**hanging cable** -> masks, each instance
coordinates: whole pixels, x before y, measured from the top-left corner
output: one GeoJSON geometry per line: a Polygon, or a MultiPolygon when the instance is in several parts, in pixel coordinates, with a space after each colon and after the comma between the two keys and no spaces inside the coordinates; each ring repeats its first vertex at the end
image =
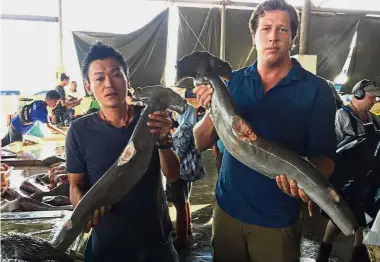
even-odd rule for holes
{"type": "Polygon", "coordinates": [[[195,44],[193,51],[196,49],[196,45],[197,45],[199,41],[199,43],[202,47],[204,51],[208,51],[204,46],[202,42],[200,40],[200,36],[201,36],[206,24],[209,19],[211,10],[211,8],[210,8],[204,23],[198,37],[196,34],[189,24],[187,20],[178,8],[179,14],[186,24],[196,39],[198,41],[195,44]]]}

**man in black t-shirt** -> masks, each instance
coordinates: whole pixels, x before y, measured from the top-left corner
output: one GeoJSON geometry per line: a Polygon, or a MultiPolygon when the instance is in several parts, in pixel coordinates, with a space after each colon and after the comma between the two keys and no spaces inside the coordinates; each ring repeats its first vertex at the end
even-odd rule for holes
{"type": "MultiPolygon", "coordinates": [[[[150,164],[140,181],[124,196],[120,202],[112,206],[108,213],[103,209],[95,211],[93,217],[89,223],[89,227],[93,227],[91,242],[88,246],[86,261],[130,261],[134,262],[163,261],[167,262],[178,261],[177,254],[173,246],[170,234],[172,227],[161,179],[161,170],[170,182],[179,179],[179,161],[177,156],[171,148],[171,139],[169,134],[172,123],[168,117],[166,111],[160,111],[148,116],[152,121],[146,124],[152,127],[151,133],[157,136],[158,145],[154,150],[152,158],[147,160],[150,164]]],[[[100,106],[100,111],[86,116],[77,120],[71,125],[66,138],[66,147],[67,169],[70,185],[70,200],[75,207],[88,189],[97,182],[119,157],[127,144],[140,117],[141,107],[131,106],[126,103],[128,83],[128,69],[125,61],[121,54],[111,47],[98,42],[91,47],[84,60],[82,70],[83,77],[86,81],[86,89],[93,94],[100,106]]]]}

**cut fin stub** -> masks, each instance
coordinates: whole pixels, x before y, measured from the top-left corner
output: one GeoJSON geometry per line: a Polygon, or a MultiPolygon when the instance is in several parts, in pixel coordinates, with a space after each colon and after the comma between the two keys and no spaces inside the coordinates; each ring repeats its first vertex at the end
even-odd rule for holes
{"type": "Polygon", "coordinates": [[[327,193],[330,199],[334,202],[339,203],[340,201],[340,196],[338,194],[333,188],[329,187],[327,189],[327,193]]]}
{"type": "Polygon", "coordinates": [[[234,135],[240,140],[244,141],[253,142],[257,139],[257,135],[255,134],[250,126],[245,120],[238,116],[234,116],[232,120],[232,130],[234,135]]]}
{"type": "Polygon", "coordinates": [[[117,166],[121,166],[129,162],[129,161],[136,153],[136,149],[135,149],[133,141],[132,141],[128,143],[128,144],[125,148],[118,160],[117,166]]]}

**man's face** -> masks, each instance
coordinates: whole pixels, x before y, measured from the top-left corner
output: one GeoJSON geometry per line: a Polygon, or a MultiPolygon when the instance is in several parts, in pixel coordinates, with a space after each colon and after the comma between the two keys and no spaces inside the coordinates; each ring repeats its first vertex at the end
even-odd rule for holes
{"type": "Polygon", "coordinates": [[[70,80],[68,79],[64,80],[63,81],[63,85],[64,87],[68,85],[70,80]]]}
{"type": "Polygon", "coordinates": [[[60,99],[47,99],[46,102],[48,107],[53,109],[54,108],[55,108],[59,100],[60,99]]]}
{"type": "Polygon", "coordinates": [[[290,17],[288,11],[277,10],[272,11],[265,11],[264,16],[259,18],[258,26],[256,31],[253,36],[253,40],[256,46],[258,57],[268,65],[266,66],[272,67],[276,66],[282,63],[286,57],[289,57],[289,52],[292,46],[293,42],[291,36],[290,17]]]}
{"type": "Polygon", "coordinates": [[[77,90],[77,83],[76,82],[72,82],[71,85],[71,90],[72,92],[76,92],[77,90]]]}
{"type": "Polygon", "coordinates": [[[125,73],[121,66],[114,58],[108,58],[103,60],[96,60],[91,63],[89,67],[88,75],[89,83],[86,84],[86,88],[89,89],[88,91],[92,92],[99,104],[105,107],[113,108],[117,108],[122,104],[126,102],[128,83],[125,73]]]}
{"type": "Polygon", "coordinates": [[[370,93],[371,92],[366,92],[365,95],[364,99],[361,101],[366,110],[369,110],[375,105],[376,101],[376,96],[370,93]]]}

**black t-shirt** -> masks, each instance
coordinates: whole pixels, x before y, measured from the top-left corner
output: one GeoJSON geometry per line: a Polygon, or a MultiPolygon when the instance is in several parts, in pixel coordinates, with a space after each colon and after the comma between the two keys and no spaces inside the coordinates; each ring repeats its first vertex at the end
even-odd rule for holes
{"type": "MultiPolygon", "coordinates": [[[[61,97],[61,99],[66,99],[66,93],[64,87],[60,85],[58,85],[55,89],[59,94],[61,97]]],[[[59,102],[56,107],[55,110],[57,112],[64,112],[66,109],[66,107],[63,107],[61,103],[62,102],[59,102]]]]}
{"type": "MultiPolygon", "coordinates": [[[[168,241],[172,226],[169,215],[168,208],[162,184],[158,150],[155,148],[148,168],[142,178],[125,196],[118,204],[112,206],[111,211],[104,216],[100,224],[95,227],[92,234],[93,254],[100,258],[118,257],[123,255],[128,249],[147,248],[152,245],[168,241]]],[[[117,159],[127,144],[138,121],[141,113],[141,108],[136,106],[135,116],[131,124],[125,128],[116,128],[108,125],[95,113],[79,119],[72,124],[67,134],[66,142],[67,173],[84,173],[90,186],[97,182],[117,159]]]]}

